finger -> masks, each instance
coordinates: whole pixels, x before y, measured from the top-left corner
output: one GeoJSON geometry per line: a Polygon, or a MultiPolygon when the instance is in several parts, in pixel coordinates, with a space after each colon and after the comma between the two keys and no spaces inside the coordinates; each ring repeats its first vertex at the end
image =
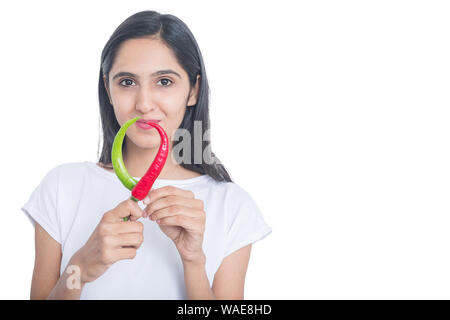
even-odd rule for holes
{"type": "Polygon", "coordinates": [[[157,189],[153,189],[148,193],[147,197],[149,197],[151,203],[161,198],[164,197],[171,195],[177,195],[183,197],[189,198],[193,198],[195,197],[193,192],[189,190],[185,190],[177,187],[171,186],[165,186],[157,189]]]}
{"type": "Polygon", "coordinates": [[[154,221],[167,217],[172,216],[183,215],[189,217],[196,218],[200,218],[202,214],[199,210],[191,208],[178,205],[172,205],[174,206],[166,207],[164,208],[153,212],[151,216],[150,215],[150,219],[154,221]]]}
{"type": "Polygon", "coordinates": [[[154,212],[158,210],[162,209],[166,207],[178,205],[200,210],[203,210],[203,201],[199,199],[182,197],[175,195],[171,195],[164,197],[157,199],[159,200],[154,201],[144,208],[144,217],[149,216],[154,212]]]}
{"type": "Polygon", "coordinates": [[[131,220],[134,221],[138,219],[143,216],[143,210],[139,207],[138,203],[130,199],[128,199],[118,204],[118,206],[104,215],[104,218],[109,221],[114,222],[123,221],[123,218],[126,217],[131,216],[131,220]]]}
{"type": "Polygon", "coordinates": [[[189,232],[195,233],[198,234],[203,234],[204,232],[204,224],[200,219],[192,217],[180,215],[175,215],[177,216],[171,216],[163,218],[158,220],[158,224],[161,226],[179,226],[185,229],[189,232]]]}
{"type": "Polygon", "coordinates": [[[113,248],[131,247],[138,248],[140,247],[144,239],[142,233],[122,233],[124,234],[119,234],[113,237],[113,248]]]}
{"type": "Polygon", "coordinates": [[[121,260],[127,259],[131,259],[135,258],[137,251],[137,249],[135,248],[119,248],[121,249],[114,250],[114,262],[121,260]]]}
{"type": "Polygon", "coordinates": [[[124,224],[122,220],[121,222],[116,222],[112,224],[111,228],[111,232],[112,234],[133,233],[142,233],[144,229],[143,223],[138,221],[130,221],[124,224]]]}

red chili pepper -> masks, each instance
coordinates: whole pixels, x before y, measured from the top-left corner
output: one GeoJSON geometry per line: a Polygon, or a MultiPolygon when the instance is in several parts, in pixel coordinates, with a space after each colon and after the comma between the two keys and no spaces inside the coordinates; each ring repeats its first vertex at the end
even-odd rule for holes
{"type": "Polygon", "coordinates": [[[149,192],[154,182],[159,175],[164,165],[168,155],[168,138],[164,130],[156,123],[148,122],[146,123],[152,126],[157,130],[161,137],[161,141],[158,152],[154,160],[149,168],[143,177],[139,181],[135,186],[132,191],[132,196],[137,199],[141,200],[145,198],[149,192]]]}

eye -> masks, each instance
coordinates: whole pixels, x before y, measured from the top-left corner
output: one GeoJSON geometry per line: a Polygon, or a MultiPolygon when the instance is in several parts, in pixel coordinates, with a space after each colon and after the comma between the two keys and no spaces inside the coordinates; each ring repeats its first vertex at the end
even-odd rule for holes
{"type": "Polygon", "coordinates": [[[135,82],[134,81],[130,79],[124,79],[118,84],[122,84],[121,85],[126,87],[131,86],[133,85],[131,84],[135,82]],[[126,82],[125,83],[125,84],[122,83],[126,82]]]}
{"type": "Polygon", "coordinates": [[[167,82],[173,83],[172,80],[165,78],[163,78],[159,80],[158,83],[161,82],[165,83],[162,85],[166,87],[171,85],[167,84],[167,82]],[[165,85],[166,84],[168,85],[165,85]]]}

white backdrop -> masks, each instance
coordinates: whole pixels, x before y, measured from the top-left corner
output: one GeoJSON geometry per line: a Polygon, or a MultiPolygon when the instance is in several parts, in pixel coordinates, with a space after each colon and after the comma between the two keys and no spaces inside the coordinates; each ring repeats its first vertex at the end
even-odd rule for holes
{"type": "Polygon", "coordinates": [[[450,276],[449,235],[450,211],[450,109],[450,5],[445,1],[171,1],[152,1],[2,2],[0,6],[0,71],[2,126],[1,186],[2,222],[0,226],[0,299],[28,299],[34,262],[34,229],[20,208],[49,170],[64,162],[96,161],[100,126],[97,95],[97,85],[101,50],[115,28],[128,16],[143,9],[176,15],[187,24],[197,39],[204,58],[211,89],[212,149],[230,171],[236,182],[249,192],[258,204],[274,233],[254,245],[246,280],[245,299],[449,299],[450,276]]]}

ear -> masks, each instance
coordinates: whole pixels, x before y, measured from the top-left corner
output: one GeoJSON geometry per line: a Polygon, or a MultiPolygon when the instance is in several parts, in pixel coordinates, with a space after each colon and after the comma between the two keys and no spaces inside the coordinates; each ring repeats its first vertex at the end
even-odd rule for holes
{"type": "Polygon", "coordinates": [[[111,96],[108,89],[108,85],[106,80],[106,76],[104,74],[103,76],[103,80],[105,88],[107,92],[110,103],[112,106],[112,101],[111,96]]]}
{"type": "Polygon", "coordinates": [[[200,75],[197,75],[197,78],[196,83],[193,89],[191,90],[189,98],[187,105],[188,106],[194,106],[197,102],[198,95],[199,89],[200,79],[200,75]]]}

